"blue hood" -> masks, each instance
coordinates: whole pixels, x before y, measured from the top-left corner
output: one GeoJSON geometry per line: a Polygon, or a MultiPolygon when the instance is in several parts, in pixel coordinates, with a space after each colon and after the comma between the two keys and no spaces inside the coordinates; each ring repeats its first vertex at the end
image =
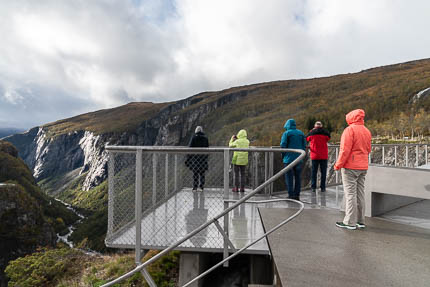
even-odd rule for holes
{"type": "Polygon", "coordinates": [[[284,128],[285,130],[296,129],[296,123],[294,119],[291,119],[287,120],[284,126],[284,128]]]}

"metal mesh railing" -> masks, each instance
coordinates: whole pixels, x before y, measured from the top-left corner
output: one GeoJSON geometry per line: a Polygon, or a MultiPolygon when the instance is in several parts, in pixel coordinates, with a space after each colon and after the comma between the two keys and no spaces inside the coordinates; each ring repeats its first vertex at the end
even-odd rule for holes
{"type": "Polygon", "coordinates": [[[255,195],[270,192],[270,185],[303,159],[305,154],[302,150],[261,148],[241,149],[216,148],[160,147],[105,147],[111,154],[109,164],[109,219],[106,243],[108,247],[126,247],[135,248],[137,268],[103,286],[110,286],[140,271],[151,286],[155,285],[146,270],[146,266],[170,251],[179,247],[208,248],[224,248],[224,260],[216,265],[227,264],[230,259],[239,254],[284,224],[296,217],[304,208],[303,203],[290,199],[277,199],[295,202],[301,206],[295,214],[283,221],[274,228],[261,235],[238,250],[229,238],[229,213],[255,195]],[[282,152],[298,153],[299,157],[288,166],[269,178],[271,162],[269,157],[282,152]],[[245,172],[236,172],[232,175],[230,166],[231,158],[234,151],[249,152],[249,163],[245,172]],[[165,249],[144,264],[140,263],[141,251],[144,247],[165,249]],[[244,187],[244,195],[233,204],[228,198],[232,184],[239,187],[244,187]],[[265,160],[263,166],[259,161],[263,156],[265,160]],[[235,180],[235,176],[239,176],[241,180],[235,180]],[[178,217],[186,220],[177,221],[178,217]],[[135,195],[131,195],[133,187],[135,195]]]}
{"type": "MultiPolygon", "coordinates": [[[[249,191],[260,185],[273,175],[273,167],[272,158],[281,154],[275,148],[272,152],[249,149],[249,162],[245,169],[245,173],[235,172],[231,160],[234,152],[228,152],[228,160],[225,159],[224,149],[209,149],[204,152],[195,152],[189,148],[167,150],[150,150],[139,153],[128,150],[109,150],[109,203],[108,230],[105,244],[110,247],[125,248],[134,248],[136,241],[136,231],[140,227],[136,225],[136,199],[137,165],[140,164],[141,176],[141,211],[141,245],[162,248],[168,246],[220,212],[225,208],[223,200],[225,196],[225,169],[228,177],[229,189],[233,188],[236,182],[239,188],[243,184],[245,190],[249,191]],[[195,193],[204,189],[203,195],[195,193]]],[[[182,248],[222,248],[224,242],[216,227],[213,226],[183,244],[182,248]]],[[[267,194],[271,192],[271,186],[267,186],[262,192],[267,194]]],[[[223,228],[223,222],[219,223],[223,228]]]]}
{"type": "MultiPolygon", "coordinates": [[[[402,167],[417,168],[427,166],[428,168],[429,160],[429,144],[372,144],[372,150],[369,156],[369,163],[372,164],[393,167],[402,167]]],[[[334,170],[334,166],[339,154],[339,145],[328,145],[328,157],[326,181],[326,186],[334,186],[342,184],[341,173],[334,170]]],[[[302,172],[302,188],[311,188],[311,172],[312,162],[309,153],[308,154],[304,161],[302,172]]],[[[270,172],[269,177],[280,170],[284,167],[282,161],[281,157],[275,155],[275,157],[269,157],[271,162],[269,168],[270,172]]],[[[285,182],[283,178],[279,178],[270,188],[270,193],[273,194],[286,193],[285,182]]],[[[318,171],[317,178],[317,184],[319,188],[320,174],[318,171]]]]}
{"type": "MultiPolygon", "coordinates": [[[[229,152],[229,158],[226,166],[223,149],[211,150],[205,153],[193,153],[189,150],[180,150],[160,151],[154,150],[143,152],[141,156],[142,182],[141,203],[143,220],[141,227],[143,246],[166,246],[198,225],[206,218],[215,215],[210,212],[217,212],[223,209],[224,183],[224,169],[228,168],[228,177],[229,187],[233,187],[235,180],[235,175],[231,160],[233,152],[229,152]],[[196,199],[191,190],[199,189],[204,188],[206,196],[196,199]],[[184,210],[193,210],[188,214],[178,214],[178,209],[170,205],[184,204],[184,210]],[[182,195],[172,200],[163,207],[167,210],[161,210],[160,206],[179,191],[185,191],[182,195]],[[183,223],[174,220],[181,216],[185,218],[183,223]]],[[[135,225],[136,152],[124,150],[110,150],[109,169],[109,211],[108,230],[106,242],[108,246],[134,248],[136,234],[135,225]]],[[[369,159],[370,163],[387,166],[410,167],[416,167],[428,164],[428,145],[414,145],[410,144],[388,145],[374,144],[369,159]]],[[[271,152],[250,148],[249,153],[249,162],[246,168],[243,184],[247,190],[254,189],[283,168],[280,152],[274,147],[271,152]]],[[[332,169],[339,152],[339,146],[332,144],[329,148],[329,154],[327,174],[327,186],[341,184],[341,176],[332,169]]],[[[216,229],[212,228],[203,236],[206,240],[185,243],[183,247],[213,248],[221,244],[222,240],[216,229]]],[[[272,184],[267,186],[262,193],[269,194],[286,192],[284,178],[280,178],[272,184]]],[[[310,187],[311,162],[309,155],[303,167],[302,184],[303,188],[310,187]]]]}
{"type": "Polygon", "coordinates": [[[427,144],[373,144],[372,147],[372,152],[369,157],[369,163],[374,164],[386,166],[415,168],[430,164],[429,163],[429,153],[428,155],[429,145],[427,144]]]}

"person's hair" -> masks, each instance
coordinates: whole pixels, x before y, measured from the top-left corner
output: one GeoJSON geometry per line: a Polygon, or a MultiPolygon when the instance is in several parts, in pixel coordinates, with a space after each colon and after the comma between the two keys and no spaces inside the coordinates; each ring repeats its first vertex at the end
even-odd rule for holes
{"type": "Polygon", "coordinates": [[[197,126],[195,130],[195,133],[202,132],[203,132],[203,130],[202,126],[197,126]]]}
{"type": "Polygon", "coordinates": [[[323,126],[321,122],[322,121],[316,121],[314,125],[314,127],[323,127],[323,126]]]}

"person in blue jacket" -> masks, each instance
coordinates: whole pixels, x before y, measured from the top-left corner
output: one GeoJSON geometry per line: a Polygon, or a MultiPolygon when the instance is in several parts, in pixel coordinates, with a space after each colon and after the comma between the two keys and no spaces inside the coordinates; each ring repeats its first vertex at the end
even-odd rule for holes
{"type": "MultiPolygon", "coordinates": [[[[305,150],[306,146],[306,139],[304,133],[296,128],[296,123],[294,119],[288,119],[284,126],[285,131],[282,136],[280,145],[282,149],[283,148],[300,149],[305,150]]],[[[301,174],[302,166],[303,162],[301,161],[294,167],[286,173],[285,178],[287,188],[289,196],[289,198],[293,199],[300,200],[301,182],[301,174]]],[[[298,153],[288,152],[283,154],[283,162],[285,167],[294,161],[299,155],[298,153]]]]}

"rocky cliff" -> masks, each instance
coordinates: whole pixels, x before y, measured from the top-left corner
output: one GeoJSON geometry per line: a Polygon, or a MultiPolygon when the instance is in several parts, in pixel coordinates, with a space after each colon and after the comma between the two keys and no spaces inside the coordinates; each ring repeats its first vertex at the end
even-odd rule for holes
{"type": "Polygon", "coordinates": [[[248,91],[240,91],[226,94],[206,102],[201,102],[207,100],[203,95],[187,99],[173,103],[161,109],[155,116],[141,122],[134,131],[101,133],[97,134],[89,130],[78,130],[54,136],[50,136],[50,127],[44,126],[34,128],[25,133],[15,135],[5,139],[12,143],[18,148],[20,156],[33,171],[33,175],[37,181],[56,181],[55,190],[51,187],[51,192],[55,194],[62,191],[68,181],[60,180],[71,176],[84,176],[82,190],[88,190],[98,185],[107,178],[107,153],[104,148],[106,144],[117,145],[182,145],[187,143],[192,132],[196,125],[204,122],[206,116],[212,113],[218,108],[238,100],[246,95],[248,91]]]}

